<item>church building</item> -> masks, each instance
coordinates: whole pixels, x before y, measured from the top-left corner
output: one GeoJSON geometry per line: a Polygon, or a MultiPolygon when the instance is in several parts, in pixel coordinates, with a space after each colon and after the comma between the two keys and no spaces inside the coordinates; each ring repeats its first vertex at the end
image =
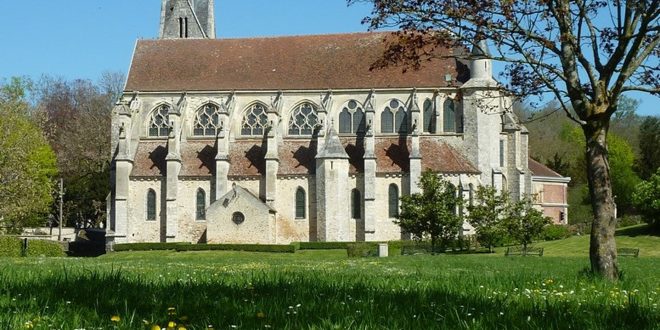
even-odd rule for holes
{"type": "Polygon", "coordinates": [[[440,49],[441,58],[423,63],[421,69],[404,71],[398,66],[372,71],[369,67],[383,54],[388,33],[380,32],[229,39],[215,39],[214,0],[163,0],[159,39],[137,41],[123,95],[112,112],[112,190],[109,203],[109,239],[117,243],[140,242],[183,242],[284,244],[294,241],[382,241],[402,239],[401,229],[392,222],[398,214],[401,196],[419,192],[418,181],[423,171],[432,170],[453,183],[467,200],[479,185],[490,185],[510,192],[515,199],[529,195],[533,187],[528,162],[528,132],[511,112],[512,100],[493,78],[486,42],[481,42],[468,55],[465,49],[440,49]]]}

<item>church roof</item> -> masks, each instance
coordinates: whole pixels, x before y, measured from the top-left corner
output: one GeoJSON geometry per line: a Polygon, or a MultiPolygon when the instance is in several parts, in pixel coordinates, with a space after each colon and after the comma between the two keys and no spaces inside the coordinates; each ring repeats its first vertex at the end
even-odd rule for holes
{"type": "MultiPolygon", "coordinates": [[[[476,167],[451,146],[434,138],[420,137],[420,149],[422,156],[422,171],[429,170],[449,174],[463,173],[468,174],[478,174],[476,167]]],[[[263,140],[241,140],[230,143],[229,156],[230,166],[228,176],[233,177],[257,177],[265,174],[265,159],[266,147],[263,140]]],[[[317,146],[315,141],[294,139],[279,144],[279,166],[278,175],[315,175],[317,146]]],[[[410,139],[394,137],[375,137],[376,173],[405,173],[409,171],[409,152],[411,148],[410,139]]],[[[182,166],[179,175],[183,177],[209,177],[215,174],[215,154],[217,149],[212,141],[189,141],[181,145],[182,166]]],[[[166,163],[167,147],[165,141],[141,141],[138,147],[131,176],[136,177],[163,177],[166,173],[166,163]]],[[[350,174],[362,173],[364,169],[363,157],[364,150],[361,138],[351,137],[340,137],[341,145],[348,156],[350,174]]]]}
{"type": "MultiPolygon", "coordinates": [[[[402,67],[396,66],[370,71],[370,66],[382,55],[385,48],[384,40],[390,33],[380,32],[376,33],[362,33],[231,39],[196,39],[140,40],[136,44],[125,91],[203,91],[242,90],[284,90],[333,89],[435,87],[447,86],[445,75],[452,75],[454,87],[469,79],[468,68],[453,58],[436,59],[422,63],[422,69],[418,71],[409,70],[404,73],[402,67]]],[[[449,56],[454,55],[454,50],[441,48],[438,55],[449,56]]]]}
{"type": "Polygon", "coordinates": [[[543,164],[531,158],[528,158],[528,166],[530,171],[533,176],[552,177],[562,178],[563,176],[559,174],[543,164]]]}

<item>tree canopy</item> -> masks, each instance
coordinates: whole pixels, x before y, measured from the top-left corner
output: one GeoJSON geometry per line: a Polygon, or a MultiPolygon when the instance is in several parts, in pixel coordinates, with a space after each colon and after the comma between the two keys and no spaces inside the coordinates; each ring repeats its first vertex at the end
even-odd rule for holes
{"type": "Polygon", "coordinates": [[[57,174],[55,154],[48,144],[40,129],[28,116],[28,106],[25,100],[25,81],[15,77],[9,84],[0,86],[0,152],[0,232],[3,228],[11,232],[18,232],[25,226],[43,224],[43,215],[47,213],[53,198],[52,191],[54,178],[57,174]]]}
{"type": "Polygon", "coordinates": [[[462,203],[462,197],[458,194],[455,186],[439,177],[437,173],[425,171],[420,178],[419,186],[423,192],[401,197],[401,210],[395,222],[406,232],[419,239],[427,237],[431,239],[432,250],[436,252],[436,247],[440,242],[440,249],[444,248],[446,243],[457,236],[462,226],[462,219],[458,212],[458,208],[462,203]]]}

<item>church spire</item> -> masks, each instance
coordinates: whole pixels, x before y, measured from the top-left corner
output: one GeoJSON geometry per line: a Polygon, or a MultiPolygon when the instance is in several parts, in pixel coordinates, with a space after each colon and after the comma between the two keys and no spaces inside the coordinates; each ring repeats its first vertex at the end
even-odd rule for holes
{"type": "Polygon", "coordinates": [[[193,38],[198,39],[215,38],[214,5],[214,0],[162,0],[161,18],[160,27],[160,39],[166,39],[193,38]]]}

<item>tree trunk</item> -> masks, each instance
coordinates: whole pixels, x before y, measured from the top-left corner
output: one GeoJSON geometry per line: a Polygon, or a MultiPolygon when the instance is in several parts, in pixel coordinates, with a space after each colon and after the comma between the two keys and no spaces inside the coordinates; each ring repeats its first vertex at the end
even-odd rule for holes
{"type": "Polygon", "coordinates": [[[615,233],[616,223],[614,198],[613,200],[607,145],[607,136],[609,124],[609,117],[591,121],[583,126],[586,142],[587,175],[594,216],[590,240],[590,259],[592,272],[611,280],[617,280],[619,275],[616,250],[615,233]]]}

